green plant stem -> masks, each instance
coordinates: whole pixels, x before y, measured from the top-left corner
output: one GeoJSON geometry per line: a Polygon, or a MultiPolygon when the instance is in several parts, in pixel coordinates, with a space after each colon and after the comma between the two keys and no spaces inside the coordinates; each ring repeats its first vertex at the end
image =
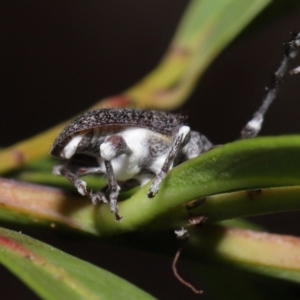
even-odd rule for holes
{"type": "Polygon", "coordinates": [[[132,196],[124,201],[119,201],[120,214],[125,218],[120,222],[116,222],[107,204],[93,206],[88,198],[68,194],[62,190],[17,182],[4,179],[0,180],[0,213],[3,220],[12,218],[14,221],[21,222],[20,214],[26,218],[28,223],[36,224],[34,220],[43,222],[59,224],[101,236],[107,236],[136,231],[141,229],[162,230],[179,227],[188,224],[189,217],[205,215],[211,223],[246,216],[300,209],[300,188],[299,184],[300,172],[300,155],[300,136],[285,136],[287,137],[259,138],[239,141],[215,148],[192,160],[186,162],[171,170],[163,182],[160,190],[154,199],[149,199],[146,194],[149,185],[137,189],[132,196]]]}

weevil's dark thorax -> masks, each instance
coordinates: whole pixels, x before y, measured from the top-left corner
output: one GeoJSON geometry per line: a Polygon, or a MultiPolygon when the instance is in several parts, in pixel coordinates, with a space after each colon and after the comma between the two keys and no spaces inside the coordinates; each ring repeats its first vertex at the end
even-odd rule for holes
{"type": "MultiPolygon", "coordinates": [[[[178,115],[165,112],[146,110],[110,108],[112,109],[103,109],[90,111],[80,116],[68,125],[64,129],[54,142],[51,152],[52,155],[58,156],[58,154],[73,136],[78,133],[86,131],[85,137],[80,146],[87,145],[89,140],[91,141],[102,132],[106,131],[106,135],[114,132],[116,128],[137,127],[149,129],[149,130],[167,135],[172,135],[177,128],[184,124],[185,117],[178,115]]],[[[97,147],[97,143],[92,143],[92,148],[97,147]]]]}

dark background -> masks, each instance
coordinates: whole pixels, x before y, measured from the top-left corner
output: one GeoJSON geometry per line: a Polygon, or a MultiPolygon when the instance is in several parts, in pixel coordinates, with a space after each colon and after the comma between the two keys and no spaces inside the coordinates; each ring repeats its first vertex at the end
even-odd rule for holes
{"type": "MultiPolygon", "coordinates": [[[[101,98],[119,93],[131,86],[155,67],[166,49],[182,13],[188,2],[184,0],[144,1],[135,0],[95,1],[86,0],[50,1],[11,1],[0,1],[0,88],[1,114],[0,121],[1,137],[0,146],[7,146],[44,130],[83,111],[101,98]]],[[[258,106],[265,93],[264,89],[282,57],[282,44],[290,39],[289,31],[300,31],[300,8],[296,1],[277,1],[255,20],[251,26],[224,51],[205,74],[188,102],[180,111],[188,115],[191,127],[204,133],[217,145],[237,139],[240,130],[258,106]]],[[[122,249],[105,247],[96,241],[56,236],[52,233],[36,233],[36,237],[72,254],[105,268],[127,279],[161,299],[199,299],[175,281],[170,269],[171,260],[142,254],[122,249]]],[[[279,96],[267,115],[261,135],[275,135],[293,133],[300,133],[300,75],[285,77],[279,96]]],[[[299,213],[284,213],[255,219],[273,232],[299,235],[299,213]]],[[[1,267],[0,284],[2,299],[35,299],[34,295],[1,267]]],[[[202,287],[201,282],[196,281],[197,286],[202,287]]],[[[299,58],[294,65],[300,64],[299,58]]]]}

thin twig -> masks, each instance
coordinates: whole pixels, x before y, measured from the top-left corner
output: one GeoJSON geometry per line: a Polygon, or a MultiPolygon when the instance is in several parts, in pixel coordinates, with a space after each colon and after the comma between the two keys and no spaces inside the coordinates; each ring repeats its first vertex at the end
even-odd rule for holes
{"type": "Polygon", "coordinates": [[[188,240],[187,238],[184,243],[178,250],[176,253],[172,263],[172,268],[174,275],[178,280],[180,282],[184,285],[190,289],[196,294],[202,294],[203,292],[203,290],[198,290],[191,284],[183,279],[179,274],[176,266],[183,248],[186,244],[188,240]]]}

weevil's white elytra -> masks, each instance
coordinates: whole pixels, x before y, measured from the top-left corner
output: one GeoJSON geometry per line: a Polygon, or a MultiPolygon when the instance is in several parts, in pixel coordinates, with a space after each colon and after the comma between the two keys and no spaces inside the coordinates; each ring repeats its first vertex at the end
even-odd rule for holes
{"type": "MultiPolygon", "coordinates": [[[[58,158],[65,159],[65,163],[54,168],[53,173],[67,178],[77,189],[80,194],[89,196],[93,203],[101,202],[109,202],[111,210],[115,215],[117,221],[121,219],[118,210],[117,199],[120,188],[117,181],[126,181],[130,179],[137,179],[143,185],[153,178],[155,178],[147,194],[149,198],[154,197],[159,190],[161,183],[170,169],[174,166],[195,157],[211,148],[213,144],[203,135],[190,129],[185,123],[186,118],[180,115],[157,111],[149,111],[134,109],[124,109],[113,108],[90,111],[82,115],[65,127],[54,143],[50,153],[58,158]],[[93,173],[101,173],[107,176],[109,184],[108,201],[102,192],[92,193],[87,191],[86,184],[79,176],[93,173]],[[83,155],[79,164],[77,160],[78,155],[83,155]],[[94,158],[93,165],[89,158],[94,158]]],[[[297,54],[300,43],[300,33],[293,35],[292,41],[288,43],[283,60],[275,73],[267,94],[261,105],[252,118],[241,131],[241,138],[253,138],[259,133],[264,119],[264,115],[275,98],[282,78],[285,73],[290,62],[297,54]]]]}

